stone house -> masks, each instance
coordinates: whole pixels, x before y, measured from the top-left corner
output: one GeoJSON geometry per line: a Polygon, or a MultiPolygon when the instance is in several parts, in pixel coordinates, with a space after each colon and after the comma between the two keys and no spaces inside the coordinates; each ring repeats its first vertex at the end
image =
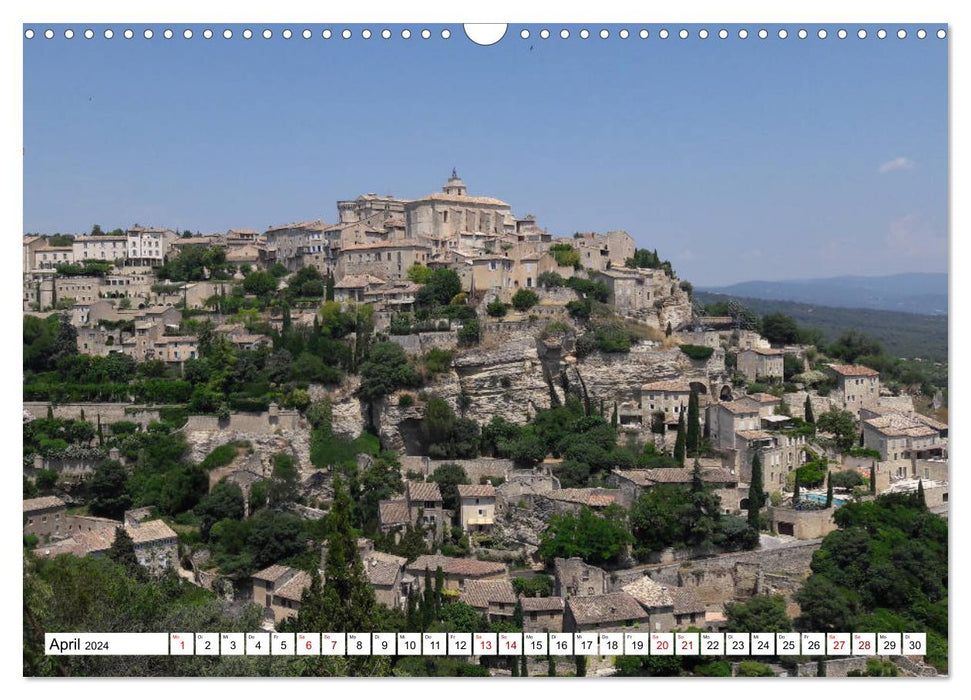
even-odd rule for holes
{"type": "Polygon", "coordinates": [[[691,390],[689,383],[685,380],[672,380],[668,381],[658,381],[645,384],[641,386],[641,406],[643,414],[642,425],[650,427],[654,411],[664,411],[666,425],[677,425],[679,419],[682,414],[686,416],[691,390]]]}
{"type": "Polygon", "coordinates": [[[255,604],[259,605],[272,615],[274,620],[283,619],[283,615],[289,615],[287,607],[280,611],[280,617],[277,617],[277,612],[274,608],[274,597],[281,588],[298,574],[300,570],[290,567],[275,564],[256,573],[251,576],[252,586],[252,599],[255,604]]]}
{"type": "Polygon", "coordinates": [[[761,336],[758,332],[750,330],[740,329],[737,332],[737,346],[740,351],[759,349],[769,349],[771,346],[768,340],[761,336]]]}
{"type": "Polygon", "coordinates": [[[466,582],[464,589],[459,598],[460,602],[466,603],[488,618],[489,622],[512,619],[518,599],[509,580],[471,580],[466,582]]]}
{"type": "Polygon", "coordinates": [[[345,247],[340,250],[337,261],[337,277],[342,280],[345,275],[357,275],[372,274],[388,281],[407,280],[407,270],[414,265],[428,265],[431,255],[431,249],[415,240],[388,240],[345,247]]]}
{"type": "Polygon", "coordinates": [[[636,246],[634,240],[626,231],[619,230],[601,234],[594,232],[576,232],[573,237],[572,244],[580,253],[581,263],[585,269],[591,270],[602,271],[607,269],[623,267],[627,259],[634,257],[636,246]]]}
{"type": "Polygon", "coordinates": [[[602,631],[623,631],[643,627],[646,632],[649,621],[649,615],[634,597],[625,592],[618,592],[589,596],[577,596],[566,599],[563,626],[563,630],[569,632],[602,631]]]}
{"type": "Polygon", "coordinates": [[[444,508],[439,486],[436,482],[425,482],[407,481],[405,485],[405,495],[408,505],[410,523],[417,523],[429,530],[433,541],[442,542],[445,532],[451,525],[451,518],[444,508]]]}
{"type": "Polygon", "coordinates": [[[774,395],[762,392],[748,394],[746,398],[759,403],[759,410],[760,418],[764,419],[777,415],[776,410],[777,408],[781,409],[782,403],[782,398],[774,395]]]}
{"type": "Polygon", "coordinates": [[[644,631],[661,632],[670,632],[677,626],[674,613],[674,601],[668,586],[660,584],[647,576],[643,577],[623,586],[622,590],[639,604],[648,618],[648,628],[644,631]]]}
{"type": "MultiPolygon", "coordinates": [[[[608,484],[615,485],[619,492],[619,503],[629,509],[642,494],[660,484],[675,484],[690,487],[693,477],[693,469],[681,468],[660,468],[652,469],[614,470],[607,478],[608,484]]],[[[702,481],[713,489],[714,493],[719,496],[723,513],[733,513],[739,508],[738,477],[730,471],[718,467],[702,466],[702,481]]]]}
{"type": "Polygon", "coordinates": [[[566,599],[576,596],[592,596],[605,594],[607,590],[606,572],[602,569],[586,564],[580,557],[572,557],[568,559],[554,558],[554,595],[566,599]]]}
{"type": "Polygon", "coordinates": [[[879,452],[883,461],[911,460],[941,458],[947,455],[947,425],[935,421],[936,429],[926,422],[934,420],[921,416],[907,416],[896,412],[862,420],[864,446],[879,452]]]}
{"type": "Polygon", "coordinates": [[[784,375],[784,354],[781,349],[777,349],[757,347],[741,351],[737,357],[737,370],[750,381],[755,381],[765,379],[777,379],[781,381],[784,375]]]}
{"type": "Polygon", "coordinates": [[[391,609],[399,609],[405,606],[408,594],[415,582],[415,578],[405,572],[406,558],[374,550],[372,540],[363,538],[358,541],[358,546],[364,568],[370,582],[374,589],[376,601],[380,604],[391,609]]]}
{"type": "Polygon", "coordinates": [[[880,401],[880,391],[879,372],[867,367],[859,365],[845,365],[831,364],[825,370],[827,374],[837,381],[837,389],[832,393],[832,397],[840,407],[857,416],[862,408],[878,408],[880,401]]]}
{"type": "Polygon", "coordinates": [[[44,246],[35,248],[33,253],[34,269],[43,270],[55,270],[59,265],[70,264],[75,262],[73,247],[69,246],[58,247],[48,246],[44,246]]]}
{"type": "Polygon", "coordinates": [[[640,310],[653,309],[655,304],[676,293],[677,285],[662,270],[646,269],[630,269],[618,266],[590,273],[591,279],[606,285],[609,293],[608,301],[616,308],[617,312],[623,315],[631,315],[640,310]]]}
{"type": "Polygon", "coordinates": [[[171,229],[143,227],[135,225],[126,231],[126,241],[127,251],[126,264],[131,265],[156,267],[162,265],[167,258],[172,243],[180,237],[171,229]]]}
{"type": "Polygon", "coordinates": [[[77,236],[72,243],[74,259],[78,261],[87,260],[95,260],[118,263],[123,263],[128,257],[127,237],[118,235],[88,235],[86,236],[77,236]]]}
{"type": "Polygon", "coordinates": [[[741,482],[748,483],[751,477],[751,465],[755,454],[759,452],[763,471],[763,482],[767,491],[782,491],[789,472],[805,464],[808,458],[806,453],[807,441],[806,436],[777,431],[754,430],[737,433],[737,447],[732,453],[736,460],[736,469],[741,482]]]}
{"type": "Polygon", "coordinates": [[[462,484],[457,486],[460,502],[459,515],[462,529],[467,532],[490,532],[495,520],[496,498],[496,489],[490,484],[482,485],[462,484]]]}
{"type": "Polygon", "coordinates": [[[386,284],[385,280],[370,274],[354,274],[352,275],[344,275],[334,286],[334,299],[339,302],[347,302],[364,303],[365,295],[371,290],[376,289],[386,284]]]}
{"type": "Polygon", "coordinates": [[[62,302],[66,299],[73,299],[76,304],[89,304],[98,300],[102,283],[101,278],[92,276],[59,276],[54,279],[55,292],[58,302],[62,302]]]}
{"type": "Polygon", "coordinates": [[[313,266],[323,274],[333,269],[336,257],[330,247],[324,231],[330,226],[318,220],[299,223],[294,223],[268,228],[263,235],[264,245],[260,250],[262,263],[268,266],[277,263],[284,265],[290,273],[304,266],[313,266]]]}
{"type": "Polygon", "coordinates": [[[175,336],[162,335],[154,342],[154,359],[161,360],[169,364],[180,365],[189,359],[195,359],[198,355],[198,340],[196,336],[179,335],[175,336]]]}
{"type": "Polygon", "coordinates": [[[379,502],[379,528],[382,533],[387,534],[393,532],[402,530],[408,526],[415,524],[411,521],[409,513],[408,502],[406,498],[401,498],[390,500],[383,500],[379,502]]]}
{"type": "Polygon", "coordinates": [[[836,508],[822,510],[799,510],[789,507],[778,507],[768,506],[768,514],[770,529],[778,534],[792,536],[800,540],[821,538],[838,528],[832,518],[836,508]]]}
{"type": "Polygon", "coordinates": [[[467,583],[473,581],[506,579],[508,574],[507,566],[500,562],[488,562],[475,559],[447,557],[439,554],[433,555],[421,555],[413,562],[406,566],[406,572],[414,577],[419,588],[423,593],[424,587],[425,570],[429,572],[433,580],[437,569],[441,566],[444,576],[444,585],[446,589],[461,591],[466,587],[467,583]]]}
{"type": "Polygon", "coordinates": [[[523,632],[562,632],[565,603],[563,598],[556,596],[548,597],[520,598],[522,610],[523,632]]]}
{"type": "Polygon", "coordinates": [[[738,441],[737,434],[743,431],[761,430],[760,414],[762,409],[760,402],[744,397],[735,401],[710,404],[707,411],[707,422],[709,435],[713,445],[718,449],[735,449],[738,441]]]}
{"type": "Polygon", "coordinates": [[[134,542],[135,555],[140,564],[154,574],[160,574],[166,570],[178,567],[178,536],[162,519],[155,520],[126,522],[125,529],[134,542]]]}
{"type": "Polygon", "coordinates": [[[24,534],[37,536],[41,540],[63,536],[66,520],[66,504],[60,498],[53,496],[47,496],[23,500],[24,534]]]}
{"type": "Polygon", "coordinates": [[[600,511],[617,502],[619,494],[616,490],[597,487],[582,488],[557,489],[545,494],[532,496],[529,500],[536,504],[543,501],[551,502],[552,511],[561,513],[565,512],[578,513],[585,507],[590,508],[595,511],[600,511]]]}

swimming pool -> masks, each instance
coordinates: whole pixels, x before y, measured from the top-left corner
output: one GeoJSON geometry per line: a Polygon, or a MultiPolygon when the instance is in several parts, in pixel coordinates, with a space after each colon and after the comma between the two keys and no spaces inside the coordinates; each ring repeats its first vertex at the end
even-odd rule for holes
{"type": "MultiPolygon", "coordinates": [[[[821,503],[825,504],[826,500],[826,496],[818,494],[809,493],[801,495],[801,499],[809,500],[817,503],[821,503]]],[[[848,502],[844,499],[833,497],[833,505],[842,505],[848,502]]]]}

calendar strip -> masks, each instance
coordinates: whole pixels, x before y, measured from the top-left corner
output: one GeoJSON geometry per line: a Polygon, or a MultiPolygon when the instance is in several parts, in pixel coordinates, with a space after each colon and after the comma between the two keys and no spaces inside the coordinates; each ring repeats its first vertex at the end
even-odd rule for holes
{"type": "Polygon", "coordinates": [[[217,633],[172,632],[168,633],[46,633],[45,638],[46,655],[159,655],[356,656],[623,656],[627,655],[737,657],[760,656],[849,656],[894,655],[923,656],[926,651],[926,633],[827,633],[647,632],[405,633],[285,633],[272,632],[217,633]]]}

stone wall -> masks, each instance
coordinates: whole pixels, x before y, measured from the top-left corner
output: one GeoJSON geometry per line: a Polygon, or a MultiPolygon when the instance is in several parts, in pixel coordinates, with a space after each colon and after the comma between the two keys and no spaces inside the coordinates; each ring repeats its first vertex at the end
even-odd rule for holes
{"type": "MultiPolygon", "coordinates": [[[[850,671],[865,671],[867,657],[860,656],[841,658],[823,660],[826,677],[835,677],[839,678],[846,677],[850,671]]],[[[802,663],[796,665],[796,677],[816,677],[818,674],[818,661],[802,663]]]]}
{"type": "Polygon", "coordinates": [[[800,540],[819,539],[838,528],[832,518],[836,508],[821,510],[796,510],[788,508],[768,506],[768,513],[771,530],[781,534],[791,535],[800,540]],[[792,532],[785,531],[789,526],[792,528],[792,532]]]}
{"type": "Polygon", "coordinates": [[[402,335],[389,335],[389,341],[399,345],[408,355],[423,355],[433,348],[437,348],[445,350],[453,350],[458,347],[457,333],[453,331],[431,331],[402,335]]]}
{"type": "Polygon", "coordinates": [[[512,460],[489,458],[442,460],[434,460],[424,456],[401,456],[401,468],[402,472],[414,471],[420,473],[427,478],[441,465],[449,463],[457,464],[463,468],[472,484],[479,484],[481,477],[492,478],[505,478],[514,468],[512,460]]]}
{"type": "MultiPolygon", "coordinates": [[[[66,403],[53,405],[54,418],[76,420],[81,420],[81,412],[84,411],[84,420],[96,424],[99,416],[103,425],[124,421],[129,421],[138,423],[144,427],[151,423],[160,419],[158,409],[140,405],[120,403],[66,403]]],[[[47,402],[23,402],[23,410],[35,419],[46,417],[48,408],[51,404],[47,402]]]]}
{"type": "Polygon", "coordinates": [[[215,431],[257,434],[274,434],[281,430],[286,431],[295,431],[301,427],[301,417],[299,411],[282,409],[282,410],[257,413],[234,413],[226,420],[210,415],[197,415],[189,416],[186,424],[182,430],[187,433],[192,432],[211,432],[215,431]]]}
{"type": "Polygon", "coordinates": [[[744,599],[756,594],[779,593],[789,600],[808,574],[812,556],[819,547],[821,540],[796,543],[772,549],[732,553],[706,558],[660,565],[643,565],[629,569],[611,572],[609,576],[609,593],[621,590],[623,586],[647,575],[659,583],[693,588],[706,605],[720,605],[730,601],[744,599]]]}

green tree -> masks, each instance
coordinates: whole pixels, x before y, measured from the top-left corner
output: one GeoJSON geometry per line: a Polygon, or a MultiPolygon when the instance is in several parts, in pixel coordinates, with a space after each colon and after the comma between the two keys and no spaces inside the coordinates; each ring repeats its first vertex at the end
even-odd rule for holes
{"type": "Polygon", "coordinates": [[[759,530],[760,512],[763,504],[764,494],[763,476],[761,459],[760,455],[757,451],[752,460],[752,469],[748,497],[748,506],[747,513],[749,526],[757,531],[759,530]]]}
{"type": "Polygon", "coordinates": [[[577,556],[592,564],[601,564],[616,560],[625,550],[632,540],[623,510],[615,506],[608,506],[600,516],[587,507],[582,508],[579,514],[566,513],[553,515],[546,530],[542,533],[538,555],[549,562],[558,557],[567,558],[577,556]]]}
{"type": "Polygon", "coordinates": [[[428,479],[438,484],[443,500],[443,508],[451,510],[457,510],[459,503],[459,499],[457,485],[471,483],[465,469],[456,463],[449,462],[438,466],[428,479]]]}
{"type": "Polygon", "coordinates": [[[674,456],[680,466],[684,466],[686,451],[686,433],[684,415],[683,409],[679,414],[679,418],[675,445],[674,450],[674,456]]]}
{"type": "Polygon", "coordinates": [[[833,485],[831,475],[831,473],[827,472],[827,491],[825,508],[831,508],[833,504],[833,485]]]}
{"type": "Polygon", "coordinates": [[[793,490],[792,503],[793,505],[797,505],[800,500],[800,479],[798,470],[796,470],[795,474],[793,490]]]}
{"type": "Polygon", "coordinates": [[[500,318],[506,316],[507,305],[501,301],[498,297],[496,297],[487,304],[486,310],[489,316],[496,318],[500,318]]]}
{"type": "Polygon", "coordinates": [[[200,533],[204,540],[208,539],[210,529],[215,523],[225,519],[241,520],[244,516],[244,496],[240,487],[235,483],[220,481],[207,495],[203,497],[193,510],[200,519],[200,533]]]}
{"type": "Polygon", "coordinates": [[[834,444],[844,453],[854,446],[858,434],[855,420],[852,413],[833,407],[819,416],[816,425],[819,430],[834,434],[834,444]]]}
{"type": "Polygon", "coordinates": [[[726,630],[737,632],[792,632],[792,622],[786,612],[786,601],[781,595],[756,595],[743,602],[737,603],[726,603],[725,607],[726,623],[726,630]]]}
{"type": "Polygon", "coordinates": [[[810,395],[807,393],[806,399],[804,404],[805,418],[805,422],[811,424],[815,424],[815,418],[813,412],[812,404],[810,399],[810,395]]]}
{"type": "Polygon", "coordinates": [[[269,272],[255,271],[247,276],[243,281],[242,285],[244,292],[257,296],[267,296],[276,290],[278,282],[275,276],[269,272]]]}
{"type": "Polygon", "coordinates": [[[521,288],[512,296],[512,305],[519,311],[525,311],[536,305],[540,301],[538,296],[532,289],[521,288]]]}
{"type": "MultiPolygon", "coordinates": [[[[869,470],[869,488],[871,495],[876,495],[876,472],[875,465],[871,463],[869,470]]],[[[919,481],[919,487],[921,487],[921,483],[919,481]]]]}
{"type": "Polygon", "coordinates": [[[97,467],[91,479],[89,488],[91,496],[89,507],[93,515],[115,519],[120,519],[126,510],[130,508],[132,501],[128,488],[128,475],[124,466],[116,460],[107,460],[97,467]]]}
{"type": "Polygon", "coordinates": [[[697,455],[700,447],[701,433],[698,393],[693,389],[689,396],[686,432],[686,452],[688,456],[693,456],[697,455]]]}
{"type": "Polygon", "coordinates": [[[775,312],[764,315],[761,320],[760,327],[761,333],[770,343],[778,345],[787,345],[799,342],[799,330],[798,325],[795,319],[780,312],[775,312]]]}
{"type": "Polygon", "coordinates": [[[116,527],[114,540],[107,553],[107,557],[113,561],[123,566],[128,575],[140,580],[145,580],[145,569],[142,568],[137,559],[133,540],[124,527],[116,527]]]}

